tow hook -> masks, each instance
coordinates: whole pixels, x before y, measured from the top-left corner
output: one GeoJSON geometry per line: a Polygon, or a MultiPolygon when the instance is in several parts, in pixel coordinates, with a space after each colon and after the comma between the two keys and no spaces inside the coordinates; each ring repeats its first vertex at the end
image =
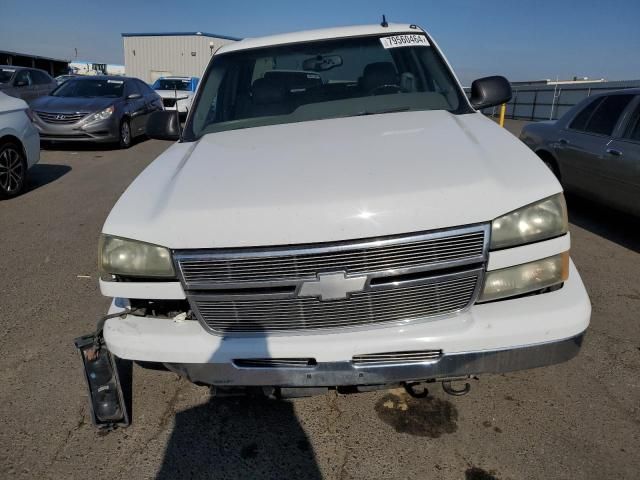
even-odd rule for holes
{"type": "Polygon", "coordinates": [[[455,389],[452,385],[452,380],[447,380],[442,382],[442,387],[445,392],[450,395],[455,396],[461,396],[465,395],[469,393],[471,389],[470,383],[465,383],[463,388],[459,389],[455,389]]]}
{"type": "Polygon", "coordinates": [[[418,399],[425,398],[430,394],[426,386],[426,382],[408,382],[404,384],[405,391],[412,397],[418,399]]]}

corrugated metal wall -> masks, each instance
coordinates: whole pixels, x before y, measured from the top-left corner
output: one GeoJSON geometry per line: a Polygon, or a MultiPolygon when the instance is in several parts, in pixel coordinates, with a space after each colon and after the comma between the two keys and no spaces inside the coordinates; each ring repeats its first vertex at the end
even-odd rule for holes
{"type": "Polygon", "coordinates": [[[139,78],[146,82],[151,83],[161,76],[170,75],[180,75],[201,77],[211,57],[211,51],[215,52],[220,46],[232,42],[232,40],[197,35],[185,36],[123,36],[126,75],[139,78]],[[210,42],[213,42],[213,49],[210,49],[210,42]]]}

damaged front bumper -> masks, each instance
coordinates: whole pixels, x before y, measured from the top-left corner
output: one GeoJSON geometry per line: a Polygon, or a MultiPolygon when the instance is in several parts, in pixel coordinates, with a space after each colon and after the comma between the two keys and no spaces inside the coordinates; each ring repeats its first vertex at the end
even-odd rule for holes
{"type": "Polygon", "coordinates": [[[311,366],[295,367],[280,366],[268,367],[249,367],[239,366],[235,363],[164,364],[171,370],[194,382],[218,386],[264,386],[304,388],[311,387],[325,387],[382,385],[432,380],[437,381],[488,373],[501,373],[540,367],[568,361],[579,353],[585,332],[576,336],[558,341],[507,349],[449,354],[445,354],[434,360],[411,363],[395,363],[360,366],[351,361],[335,362],[322,362],[311,366]]]}
{"type": "MultiPolygon", "coordinates": [[[[195,382],[222,387],[258,386],[303,388],[380,385],[449,379],[487,373],[500,373],[535,368],[566,361],[578,354],[584,333],[589,324],[591,309],[587,295],[577,270],[572,264],[570,278],[561,289],[552,292],[502,301],[478,304],[463,312],[409,324],[384,326],[379,328],[357,328],[326,332],[236,336],[215,335],[206,331],[198,321],[128,315],[107,320],[104,329],[104,337],[109,350],[122,359],[159,363],[195,382]],[[400,357],[392,362],[358,362],[364,356],[396,355],[400,357]],[[405,362],[402,355],[423,355],[420,361],[405,362]]],[[[128,301],[116,298],[109,312],[115,314],[128,307],[128,301]]]]}

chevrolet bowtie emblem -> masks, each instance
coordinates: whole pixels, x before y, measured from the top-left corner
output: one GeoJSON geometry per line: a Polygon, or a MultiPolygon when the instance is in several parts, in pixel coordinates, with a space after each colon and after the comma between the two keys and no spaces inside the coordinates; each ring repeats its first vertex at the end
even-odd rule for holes
{"type": "Polygon", "coordinates": [[[364,288],[367,280],[367,276],[351,277],[347,277],[345,272],[340,272],[336,273],[319,274],[317,280],[307,281],[302,284],[298,296],[309,296],[318,297],[321,301],[330,300],[344,299],[348,297],[350,293],[362,291],[364,288]]]}

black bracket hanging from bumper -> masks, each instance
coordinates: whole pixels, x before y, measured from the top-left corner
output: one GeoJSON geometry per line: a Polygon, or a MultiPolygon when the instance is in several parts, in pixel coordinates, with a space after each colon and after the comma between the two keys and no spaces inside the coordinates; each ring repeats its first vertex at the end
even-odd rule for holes
{"type": "Polygon", "coordinates": [[[130,425],[132,381],[132,362],[115,357],[107,348],[101,336],[96,339],[96,334],[88,334],[75,339],[74,343],[79,352],[83,365],[83,371],[88,393],[92,423],[100,429],[110,430],[120,427],[126,427],[130,425]]]}

